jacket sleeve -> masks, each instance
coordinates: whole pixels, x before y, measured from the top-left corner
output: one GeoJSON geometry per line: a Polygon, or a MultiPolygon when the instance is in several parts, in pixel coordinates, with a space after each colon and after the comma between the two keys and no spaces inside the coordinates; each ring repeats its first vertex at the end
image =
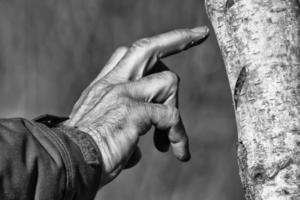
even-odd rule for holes
{"type": "Polygon", "coordinates": [[[14,119],[0,119],[0,200],[78,200],[90,200],[94,198],[98,190],[101,173],[101,159],[99,150],[91,137],[87,134],[72,128],[64,127],[51,122],[50,125],[40,120],[32,121],[20,118],[14,119]]]}

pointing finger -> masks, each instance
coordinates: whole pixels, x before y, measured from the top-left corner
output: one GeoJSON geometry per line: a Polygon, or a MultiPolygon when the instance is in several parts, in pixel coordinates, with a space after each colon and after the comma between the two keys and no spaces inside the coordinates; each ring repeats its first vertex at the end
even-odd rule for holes
{"type": "Polygon", "coordinates": [[[190,48],[199,44],[204,41],[208,34],[209,30],[206,26],[190,29],[184,29],[176,30],[156,36],[139,40],[133,44],[124,57],[110,74],[111,76],[116,75],[120,76],[119,78],[119,82],[123,82],[129,80],[136,80],[140,78],[150,70],[159,59],[166,57],[190,48]]]}

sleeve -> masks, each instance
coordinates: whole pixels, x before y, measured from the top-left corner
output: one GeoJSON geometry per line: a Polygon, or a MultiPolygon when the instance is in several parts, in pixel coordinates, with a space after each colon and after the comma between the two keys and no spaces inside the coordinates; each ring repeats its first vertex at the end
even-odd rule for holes
{"type": "Polygon", "coordinates": [[[59,126],[60,118],[48,115],[33,121],[20,118],[10,119],[0,119],[0,200],[91,200],[95,197],[100,183],[101,169],[101,159],[99,150],[93,140],[89,135],[74,128],[59,126]]]}

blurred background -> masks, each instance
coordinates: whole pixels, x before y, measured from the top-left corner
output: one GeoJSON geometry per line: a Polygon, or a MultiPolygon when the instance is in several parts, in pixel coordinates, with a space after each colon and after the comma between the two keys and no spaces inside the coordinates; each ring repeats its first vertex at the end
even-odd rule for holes
{"type": "MultiPolygon", "coordinates": [[[[119,46],[128,46],[138,38],[150,36],[177,28],[188,28],[200,25],[210,25],[206,14],[203,0],[92,0],[0,0],[0,118],[21,117],[32,118],[45,113],[60,115],[67,115],[83,89],[93,80],[114,50],[119,46]]],[[[143,157],[140,163],[134,168],[125,171],[114,181],[101,190],[96,199],[109,200],[199,200],[243,200],[243,193],[238,174],[235,147],[237,136],[229,88],[223,63],[214,34],[212,31],[209,39],[200,46],[163,61],[181,76],[180,97],[180,103],[182,115],[190,139],[192,159],[189,163],[181,163],[174,158],[170,152],[162,154],[153,147],[152,136],[152,131],[140,140],[143,157]]]]}

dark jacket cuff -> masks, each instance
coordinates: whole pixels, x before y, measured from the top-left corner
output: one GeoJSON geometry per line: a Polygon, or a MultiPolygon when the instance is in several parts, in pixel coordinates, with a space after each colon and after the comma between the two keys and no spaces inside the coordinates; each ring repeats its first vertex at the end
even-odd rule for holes
{"type": "Polygon", "coordinates": [[[80,130],[75,127],[70,127],[62,125],[62,122],[66,121],[69,118],[65,117],[61,117],[47,114],[34,119],[34,121],[41,123],[50,128],[54,131],[62,133],[66,135],[76,144],[77,144],[81,151],[85,160],[88,164],[94,164],[99,165],[102,163],[101,154],[96,143],[90,135],[80,130]]]}
{"type": "Polygon", "coordinates": [[[67,170],[73,171],[71,178],[71,190],[72,196],[76,199],[92,199],[100,187],[102,166],[102,162],[100,150],[98,148],[92,137],[86,133],[79,130],[79,129],[62,125],[62,122],[68,118],[63,118],[50,115],[46,115],[41,117],[34,120],[41,126],[50,131],[61,141],[62,146],[65,146],[65,148],[68,152],[69,157],[72,163],[70,167],[67,167],[67,170]]]}
{"type": "Polygon", "coordinates": [[[68,136],[74,143],[78,145],[82,153],[85,160],[88,164],[92,164],[99,165],[101,164],[101,155],[99,150],[95,142],[91,136],[84,132],[76,128],[64,126],[65,125],[60,125],[60,126],[52,128],[52,130],[61,132],[68,136]]]}

